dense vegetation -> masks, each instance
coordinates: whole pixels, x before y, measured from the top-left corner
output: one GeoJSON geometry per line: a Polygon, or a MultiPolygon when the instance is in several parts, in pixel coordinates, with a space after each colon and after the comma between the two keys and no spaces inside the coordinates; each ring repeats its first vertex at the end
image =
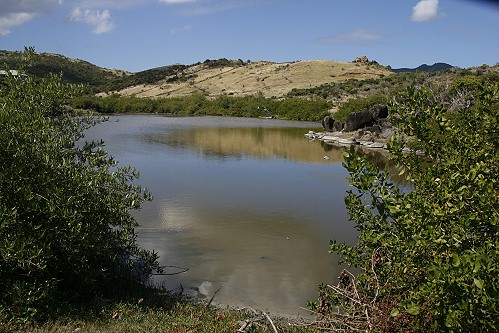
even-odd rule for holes
{"type": "MultiPolygon", "coordinates": [[[[136,245],[134,228],[137,224],[130,212],[150,197],[147,191],[133,184],[138,173],[131,167],[120,167],[102,148],[102,142],[82,142],[84,130],[100,120],[94,118],[77,117],[64,106],[73,95],[81,93],[79,87],[66,85],[56,76],[35,80],[11,77],[4,78],[0,96],[0,312],[8,317],[27,320],[56,314],[67,304],[74,304],[104,293],[118,279],[140,280],[149,275],[153,269],[159,269],[155,254],[141,249],[136,245]]],[[[27,59],[33,53],[27,52],[23,56],[27,59]]]]}
{"type": "Polygon", "coordinates": [[[309,121],[318,121],[328,114],[328,109],[332,106],[329,102],[322,100],[290,99],[280,100],[266,98],[261,95],[240,97],[230,96],[222,96],[215,99],[209,99],[199,92],[190,96],[183,97],[152,99],[139,98],[131,96],[127,97],[116,94],[105,97],[101,97],[86,95],[74,99],[72,106],[79,109],[90,110],[101,113],[156,113],[185,116],[198,115],[210,115],[244,117],[274,117],[282,119],[309,121]]]}
{"type": "MultiPolygon", "coordinates": [[[[85,61],[70,59],[59,55],[47,54],[32,54],[33,62],[25,65],[24,72],[34,78],[46,78],[54,74],[61,74],[62,81],[67,83],[84,84],[92,87],[93,90],[98,90],[99,87],[107,85],[112,80],[118,78],[112,72],[106,71],[99,67],[85,61]]],[[[25,54],[19,52],[14,52],[0,51],[0,66],[16,70],[21,57],[25,54]]]]}
{"type": "Polygon", "coordinates": [[[485,77],[466,76],[457,78],[450,86],[431,90],[427,88],[409,88],[408,93],[391,105],[391,117],[400,131],[389,144],[390,156],[411,183],[412,191],[402,190],[390,181],[386,174],[351,150],[346,155],[345,166],[350,174],[349,182],[354,187],[344,199],[350,215],[360,233],[357,244],[350,246],[331,241],[330,250],[341,254],[342,262],[361,269],[361,273],[355,277],[347,272],[343,273],[337,286],[321,286],[319,302],[310,304],[324,319],[324,327],[392,332],[448,331],[455,332],[496,332],[499,327],[499,224],[498,206],[499,142],[498,138],[499,118],[499,81],[485,77]],[[424,156],[402,150],[407,146],[424,153],[424,156]]]}

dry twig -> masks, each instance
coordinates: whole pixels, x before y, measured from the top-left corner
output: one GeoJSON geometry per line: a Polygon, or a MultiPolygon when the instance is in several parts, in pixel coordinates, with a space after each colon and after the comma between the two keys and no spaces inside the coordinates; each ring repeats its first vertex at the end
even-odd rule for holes
{"type": "Polygon", "coordinates": [[[272,320],[266,312],[263,312],[263,313],[267,319],[270,323],[275,333],[279,333],[278,332],[272,320]]]}

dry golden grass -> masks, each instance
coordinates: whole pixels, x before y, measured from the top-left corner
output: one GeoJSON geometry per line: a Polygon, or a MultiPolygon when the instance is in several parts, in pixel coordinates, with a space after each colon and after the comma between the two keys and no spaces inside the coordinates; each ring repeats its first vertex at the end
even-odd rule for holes
{"type": "Polygon", "coordinates": [[[238,67],[225,67],[211,68],[203,64],[194,66],[185,71],[184,75],[193,77],[183,82],[166,83],[166,79],[155,84],[130,87],[118,92],[122,95],[153,98],[158,97],[173,97],[189,95],[198,90],[213,98],[222,95],[244,96],[249,95],[254,95],[260,92],[266,97],[282,97],[295,88],[309,88],[332,82],[342,82],[352,78],[359,79],[375,78],[381,75],[390,75],[391,71],[380,66],[365,64],[319,60],[308,60],[304,61],[284,63],[256,62],[238,67]]]}

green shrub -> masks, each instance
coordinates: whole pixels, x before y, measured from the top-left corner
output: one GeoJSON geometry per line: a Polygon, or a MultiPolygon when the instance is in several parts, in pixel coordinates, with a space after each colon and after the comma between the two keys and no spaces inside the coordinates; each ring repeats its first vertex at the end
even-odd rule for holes
{"type": "Polygon", "coordinates": [[[426,90],[409,89],[405,103],[393,107],[393,120],[404,135],[394,137],[389,146],[391,157],[412,183],[412,190],[403,191],[393,184],[385,174],[351,150],[346,155],[345,166],[350,174],[349,182],[355,190],[350,190],[345,199],[351,220],[355,222],[360,233],[357,244],[350,246],[331,241],[330,251],[340,253],[342,262],[362,269],[355,280],[348,274],[343,274],[343,286],[322,288],[319,303],[311,305],[344,328],[353,327],[383,332],[408,331],[496,332],[498,328],[499,263],[498,196],[499,152],[497,132],[499,115],[499,84],[483,84],[478,86],[473,104],[455,113],[445,108],[448,103],[436,102],[426,90]],[[424,155],[403,152],[407,137],[412,138],[413,148],[423,151],[424,155]],[[334,306],[341,306],[339,313],[334,306]]]}
{"type": "Polygon", "coordinates": [[[129,210],[138,208],[143,201],[150,198],[148,192],[133,184],[133,180],[139,175],[132,167],[120,167],[102,148],[103,144],[99,142],[83,142],[84,130],[98,122],[95,118],[74,116],[64,105],[73,96],[80,93],[78,88],[61,83],[60,77],[51,76],[40,80],[8,78],[0,94],[0,310],[22,320],[56,313],[64,303],[77,302],[105,291],[105,287],[117,277],[141,279],[158,267],[156,254],[141,249],[136,245],[134,228],[137,224],[129,210]]]}
{"type": "Polygon", "coordinates": [[[312,121],[318,121],[328,114],[331,104],[323,100],[310,100],[291,98],[280,101],[263,97],[263,95],[237,97],[224,95],[211,100],[206,98],[204,94],[198,92],[187,96],[181,97],[152,99],[114,94],[104,97],[86,95],[73,98],[71,105],[78,109],[90,110],[102,113],[163,113],[186,116],[191,115],[209,115],[243,117],[265,117],[272,116],[282,119],[312,121]]]}

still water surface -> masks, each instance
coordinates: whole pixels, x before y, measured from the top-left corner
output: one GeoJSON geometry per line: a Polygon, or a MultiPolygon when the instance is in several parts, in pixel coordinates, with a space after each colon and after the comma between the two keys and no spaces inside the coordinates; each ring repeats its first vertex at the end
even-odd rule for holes
{"type": "MultiPolygon", "coordinates": [[[[135,215],[141,226],[137,229],[139,245],[159,253],[161,264],[189,268],[187,272],[155,279],[171,290],[182,287],[202,298],[210,299],[218,289],[213,302],[241,307],[247,306],[285,314],[303,314],[302,309],[308,300],[317,299],[317,284],[322,283],[334,283],[340,269],[337,265],[337,257],[327,252],[330,238],[353,243],[356,235],[353,225],[348,220],[343,198],[348,187],[345,178],[348,174],[341,166],[341,149],[325,146],[318,142],[309,142],[303,135],[310,130],[320,130],[317,123],[294,122],[265,119],[210,117],[187,118],[158,116],[128,116],[111,116],[109,121],[88,130],[86,139],[103,139],[110,154],[123,165],[133,165],[142,173],[138,183],[153,192],[154,200],[145,204],[135,215]]],[[[173,273],[179,269],[169,268],[166,273],[173,273]]]]}

